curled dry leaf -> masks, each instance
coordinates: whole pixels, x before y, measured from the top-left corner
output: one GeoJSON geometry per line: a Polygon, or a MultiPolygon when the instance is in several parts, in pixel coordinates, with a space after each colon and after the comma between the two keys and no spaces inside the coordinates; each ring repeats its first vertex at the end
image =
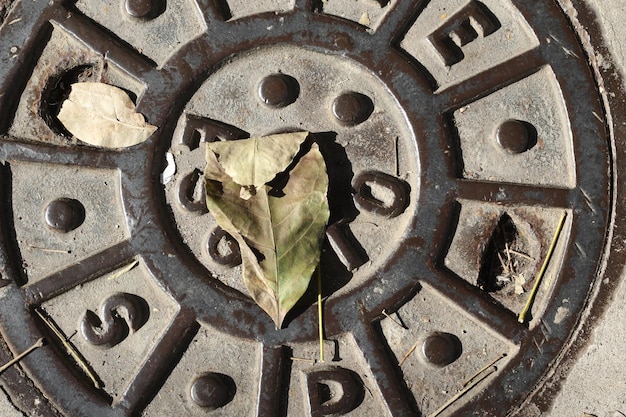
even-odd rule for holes
{"type": "Polygon", "coordinates": [[[328,181],[324,159],[315,143],[288,173],[288,181],[279,193],[272,192],[272,187],[266,184],[289,167],[309,133],[305,132],[208,144],[205,177],[207,205],[219,225],[239,242],[242,259],[242,273],[244,282],[256,303],[274,319],[277,328],[281,327],[286,315],[303,295],[319,262],[324,233],[329,216],[327,195],[328,181]],[[241,199],[242,189],[255,188],[255,192],[241,199]]]}
{"type": "Polygon", "coordinates": [[[241,197],[247,199],[254,195],[255,190],[270,181],[280,172],[285,170],[298,152],[302,143],[306,140],[309,132],[298,132],[289,134],[280,134],[240,141],[213,142],[210,147],[227,175],[231,177],[234,182],[242,186],[241,197]]]}
{"type": "Polygon", "coordinates": [[[129,147],[143,142],[155,132],[157,127],[147,124],[143,115],[135,111],[135,106],[127,93],[119,88],[103,83],[76,83],[71,86],[69,97],[65,100],[57,117],[66,129],[73,135],[82,141],[95,146],[110,148],[118,148],[129,147]]]}

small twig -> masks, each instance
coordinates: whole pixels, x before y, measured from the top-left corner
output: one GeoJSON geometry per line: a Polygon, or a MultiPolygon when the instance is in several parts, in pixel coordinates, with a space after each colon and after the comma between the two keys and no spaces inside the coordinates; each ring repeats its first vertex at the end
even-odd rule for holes
{"type": "Polygon", "coordinates": [[[510,275],[510,272],[507,265],[499,252],[497,252],[497,255],[504,273],[506,275],[510,275]]]}
{"type": "Polygon", "coordinates": [[[322,286],[321,263],[318,267],[318,275],[317,279],[318,287],[318,297],[317,301],[318,305],[318,329],[319,339],[320,359],[320,363],[325,363],[324,352],[324,343],[323,320],[322,292],[322,286]]]}
{"type": "Polygon", "coordinates": [[[45,252],[58,253],[67,254],[71,254],[71,251],[69,250],[50,249],[48,248],[38,247],[30,245],[29,244],[29,248],[32,249],[39,250],[45,252]]]}
{"type": "Polygon", "coordinates": [[[101,385],[97,378],[92,371],[81,354],[76,349],[67,339],[59,327],[38,308],[33,309],[39,317],[50,330],[54,334],[64,347],[69,355],[73,358],[97,389],[101,389],[101,385]]]}
{"type": "Polygon", "coordinates": [[[290,359],[294,361],[306,362],[308,363],[315,364],[316,362],[315,360],[311,359],[302,358],[296,357],[291,357],[290,359]]]}
{"type": "Polygon", "coordinates": [[[419,341],[415,343],[404,356],[400,362],[399,361],[399,366],[403,366],[402,365],[415,350],[419,344],[419,341]]]}
{"type": "Polygon", "coordinates": [[[389,319],[394,323],[400,327],[404,329],[406,329],[407,328],[398,321],[390,316],[386,311],[386,309],[383,309],[382,312],[383,315],[389,319]]]}
{"type": "Polygon", "coordinates": [[[465,387],[478,377],[478,376],[501,360],[507,356],[507,355],[508,354],[504,353],[502,355],[495,359],[490,363],[486,365],[469,378],[464,382],[462,386],[465,387]]]}
{"type": "Polygon", "coordinates": [[[531,261],[534,261],[534,258],[524,253],[516,251],[512,249],[510,249],[509,252],[514,255],[519,256],[531,261]]]}
{"type": "Polygon", "coordinates": [[[34,344],[8,362],[4,365],[0,367],[0,373],[3,373],[7,369],[20,361],[29,354],[33,351],[44,345],[45,340],[43,337],[39,339],[34,344]]]}
{"type": "Polygon", "coordinates": [[[540,284],[545,273],[561,233],[567,216],[567,212],[564,212],[561,217],[553,238],[541,268],[525,305],[518,318],[518,323],[525,323],[529,312],[530,311],[539,288],[540,284]]]}
{"type": "Polygon", "coordinates": [[[512,274],[515,272],[512,263],[510,253],[510,249],[508,244],[505,240],[505,250],[507,258],[507,263],[509,272],[512,274]]]}
{"type": "Polygon", "coordinates": [[[139,263],[138,260],[135,260],[123,268],[112,274],[106,279],[110,280],[113,280],[125,274],[131,270],[139,263]]]}
{"type": "Polygon", "coordinates": [[[436,417],[438,416],[449,407],[464,395],[492,374],[497,371],[497,368],[494,366],[486,373],[481,377],[472,382],[460,391],[454,396],[428,417],[436,417]]]}
{"type": "Polygon", "coordinates": [[[604,122],[600,116],[594,111],[592,111],[593,116],[599,121],[602,123],[604,123],[604,122]]]}

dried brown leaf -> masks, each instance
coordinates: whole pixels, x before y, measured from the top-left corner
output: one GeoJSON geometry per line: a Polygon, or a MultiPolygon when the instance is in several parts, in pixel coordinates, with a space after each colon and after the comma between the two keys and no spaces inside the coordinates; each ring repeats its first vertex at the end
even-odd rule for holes
{"type": "Polygon", "coordinates": [[[272,137],[209,144],[207,148],[207,167],[205,171],[205,180],[208,208],[220,226],[237,240],[241,251],[244,282],[256,303],[267,312],[279,328],[287,314],[304,293],[319,262],[324,232],[329,215],[327,196],[328,180],[324,160],[315,143],[289,173],[289,180],[283,189],[280,197],[270,194],[271,187],[265,184],[257,185],[260,177],[272,179],[289,165],[293,156],[308,134],[299,133],[276,140],[272,137]],[[259,166],[259,160],[249,157],[249,152],[259,155],[283,155],[273,159],[264,159],[264,173],[248,176],[240,171],[259,166]],[[240,198],[242,186],[251,186],[256,181],[257,190],[246,199],[240,198]],[[231,171],[238,181],[227,173],[231,171]]]}
{"type": "Polygon", "coordinates": [[[309,132],[295,132],[297,133],[280,134],[237,141],[212,142],[209,146],[227,175],[231,177],[234,182],[242,186],[258,188],[270,181],[280,172],[285,170],[298,152],[302,143],[306,140],[309,132]]]}
{"type": "Polygon", "coordinates": [[[122,148],[132,146],[143,142],[155,132],[157,127],[147,124],[142,114],[136,112],[134,104],[126,92],[116,87],[102,83],[76,83],[71,86],[70,96],[64,102],[58,115],[58,119],[69,132],[82,141],[98,147],[111,148],[122,148]]]}

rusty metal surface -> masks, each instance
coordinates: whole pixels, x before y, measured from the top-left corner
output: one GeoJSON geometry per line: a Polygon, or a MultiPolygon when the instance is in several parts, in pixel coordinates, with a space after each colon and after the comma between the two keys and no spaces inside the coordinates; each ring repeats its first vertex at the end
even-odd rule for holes
{"type": "MultiPolygon", "coordinates": [[[[539,390],[564,356],[605,271],[616,191],[613,184],[611,113],[597,67],[578,29],[559,3],[510,1],[359,1],[349,7],[339,1],[261,1],[255,6],[243,1],[80,1],[16,2],[0,28],[0,105],[2,220],[0,330],[10,352],[21,352],[43,335],[51,342],[4,375],[7,388],[27,414],[80,416],[173,415],[302,415],[429,416],[463,388],[463,383],[491,362],[493,371],[440,415],[513,416],[539,390]],[[317,363],[317,307],[314,283],[279,331],[251,300],[241,281],[237,244],[220,230],[204,205],[201,183],[205,143],[296,130],[311,130],[329,166],[331,220],[321,261],[327,362],[317,363]],[[145,143],[123,150],[99,150],[71,137],[55,117],[71,82],[103,81],[126,89],[157,132],[145,143]],[[518,322],[563,213],[567,218],[526,323],[518,322]],[[171,164],[176,167],[171,177],[162,175],[171,164]]],[[[617,269],[622,260],[611,257],[607,265],[617,269]]]]}

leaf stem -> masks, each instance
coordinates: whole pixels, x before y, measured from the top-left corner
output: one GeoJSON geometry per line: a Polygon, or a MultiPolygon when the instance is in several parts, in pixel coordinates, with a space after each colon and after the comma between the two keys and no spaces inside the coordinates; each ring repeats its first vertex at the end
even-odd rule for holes
{"type": "Polygon", "coordinates": [[[318,329],[319,337],[320,359],[320,363],[325,363],[324,352],[324,345],[323,322],[323,318],[322,295],[322,284],[321,263],[318,268],[317,280],[318,288],[317,300],[318,306],[318,329]]]}
{"type": "Polygon", "coordinates": [[[296,357],[291,357],[290,359],[294,361],[305,362],[312,364],[314,364],[317,362],[313,359],[302,358],[296,357]]]}
{"type": "Polygon", "coordinates": [[[518,316],[518,322],[522,324],[526,322],[528,313],[530,312],[543,277],[547,269],[547,267],[552,256],[565,222],[567,216],[567,212],[563,212],[551,243],[541,268],[536,279],[527,301],[523,309],[518,316]]]}
{"type": "Polygon", "coordinates": [[[125,274],[134,268],[139,262],[138,260],[134,260],[134,261],[112,274],[108,277],[108,280],[114,280],[125,274]]]}
{"type": "Polygon", "coordinates": [[[31,249],[38,250],[45,252],[55,253],[66,254],[71,254],[71,251],[68,250],[54,249],[40,247],[29,245],[30,250],[31,249]]]}

